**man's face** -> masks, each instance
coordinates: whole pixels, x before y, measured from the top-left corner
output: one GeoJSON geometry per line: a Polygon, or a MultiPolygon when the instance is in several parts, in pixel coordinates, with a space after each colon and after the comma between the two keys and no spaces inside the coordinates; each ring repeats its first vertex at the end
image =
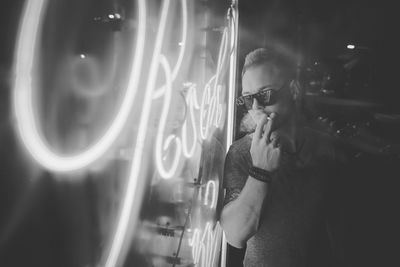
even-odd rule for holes
{"type": "Polygon", "coordinates": [[[268,63],[263,64],[250,67],[243,76],[242,81],[242,94],[243,96],[255,94],[263,90],[271,89],[278,93],[277,101],[274,104],[265,106],[254,98],[252,108],[249,112],[255,122],[258,123],[260,116],[264,113],[268,114],[275,113],[277,114],[277,127],[280,127],[287,119],[293,110],[293,104],[292,95],[290,94],[288,81],[277,67],[268,63]]]}

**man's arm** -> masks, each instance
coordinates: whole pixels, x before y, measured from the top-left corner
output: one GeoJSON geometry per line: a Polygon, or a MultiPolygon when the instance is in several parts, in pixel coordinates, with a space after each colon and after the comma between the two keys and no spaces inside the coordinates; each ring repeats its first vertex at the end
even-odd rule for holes
{"type": "MultiPolygon", "coordinates": [[[[221,224],[224,230],[228,243],[235,247],[240,248],[244,247],[247,240],[255,234],[258,229],[263,203],[268,191],[268,184],[257,180],[249,176],[239,196],[234,200],[225,205],[222,211],[221,218],[221,224]]],[[[228,195],[236,192],[229,192],[229,188],[227,194],[228,195]]]]}
{"type": "MultiPolygon", "coordinates": [[[[221,215],[221,224],[224,230],[227,240],[232,246],[240,248],[244,246],[248,239],[254,235],[257,231],[259,226],[262,209],[268,190],[268,183],[260,181],[250,176],[248,178],[240,193],[234,188],[227,188],[226,199],[236,198],[224,206],[221,215]]],[[[265,114],[258,123],[253,138],[250,150],[253,166],[268,171],[274,171],[278,168],[280,156],[280,149],[277,145],[277,140],[269,141],[274,118],[276,116],[272,115],[270,121],[265,114]]],[[[237,162],[233,162],[232,157],[228,152],[225,174],[225,179],[232,179],[231,175],[247,176],[247,170],[235,171],[241,165],[237,162]]]]}

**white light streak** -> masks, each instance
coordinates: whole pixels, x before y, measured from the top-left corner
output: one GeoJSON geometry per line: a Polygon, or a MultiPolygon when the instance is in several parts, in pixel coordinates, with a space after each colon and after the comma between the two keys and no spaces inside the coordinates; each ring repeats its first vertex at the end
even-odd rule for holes
{"type": "Polygon", "coordinates": [[[227,30],[225,29],[222,36],[218,59],[216,74],[209,81],[206,85],[203,93],[201,105],[200,125],[200,129],[201,139],[206,140],[210,134],[210,130],[212,126],[218,127],[222,127],[224,121],[222,120],[223,116],[223,104],[225,99],[220,99],[220,94],[222,88],[220,84],[220,78],[224,73],[225,63],[228,50],[227,34],[227,30]]]}
{"type": "Polygon", "coordinates": [[[190,149],[188,148],[187,135],[187,122],[188,118],[186,118],[182,127],[182,145],[183,153],[186,158],[191,158],[194,154],[196,147],[198,135],[197,137],[197,131],[195,122],[194,109],[200,109],[200,106],[197,99],[197,94],[195,85],[193,84],[188,90],[188,92],[186,98],[186,104],[187,104],[191,122],[193,134],[193,139],[192,144],[190,149]]]}
{"type": "Polygon", "coordinates": [[[34,67],[34,56],[39,46],[38,36],[41,36],[43,19],[43,13],[46,8],[48,1],[44,0],[32,0],[26,2],[16,48],[15,69],[16,76],[14,86],[13,100],[16,125],[20,138],[27,150],[39,164],[48,169],[57,172],[65,172],[79,170],[91,164],[105,154],[105,152],[109,149],[121,132],[126,122],[137,91],[137,86],[144,52],[145,30],[145,0],[138,0],[138,33],[136,37],[135,51],[132,60],[133,64],[130,75],[130,79],[120,108],[111,123],[106,132],[90,147],[83,151],[79,151],[70,155],[63,155],[55,152],[46,143],[43,139],[41,132],[37,127],[39,120],[36,115],[36,107],[32,97],[34,93],[32,81],[33,79],[32,74],[34,67]]]}
{"type": "MultiPolygon", "coordinates": [[[[179,43],[180,49],[178,58],[172,72],[172,80],[173,82],[176,78],[182,64],[183,59],[186,48],[187,32],[187,0],[181,0],[182,23],[182,27],[181,40],[179,43]]],[[[153,96],[153,99],[160,98],[163,93],[165,89],[165,85],[156,90],[153,96]]]]}
{"type": "Polygon", "coordinates": [[[225,110],[224,108],[226,104],[224,102],[225,97],[221,97],[222,94],[222,96],[226,95],[224,93],[225,88],[223,86],[219,85],[217,86],[216,95],[216,103],[219,103],[216,108],[215,121],[214,123],[215,127],[220,128],[222,128],[224,124],[224,118],[225,110]]]}
{"type": "Polygon", "coordinates": [[[200,110],[200,134],[202,139],[205,140],[208,138],[211,125],[210,124],[210,120],[211,116],[210,113],[214,113],[212,109],[214,107],[213,103],[215,103],[214,98],[211,94],[211,84],[214,80],[215,82],[216,75],[214,75],[205,86],[203,92],[200,110]]]}
{"type": "MultiPolygon", "coordinates": [[[[166,21],[170,2],[169,0],[165,0],[162,5],[159,25],[149,73],[147,86],[146,86],[144,102],[140,119],[138,136],[137,136],[130,173],[129,181],[124,199],[120,217],[119,218],[116,233],[114,237],[110,253],[107,259],[106,267],[112,267],[116,265],[123,246],[127,239],[126,235],[128,226],[135,229],[139,208],[132,209],[134,202],[133,202],[135,194],[143,156],[145,140],[146,138],[152,103],[152,98],[154,91],[156,77],[160,60],[160,55],[163,38],[165,31],[166,21]]],[[[137,207],[139,203],[135,203],[137,207]]]]}
{"type": "Polygon", "coordinates": [[[204,203],[205,206],[209,206],[212,209],[216,208],[218,194],[218,190],[216,184],[216,182],[212,180],[209,180],[206,185],[206,189],[204,203]],[[209,205],[209,203],[210,193],[211,195],[211,201],[209,205]],[[212,191],[212,193],[209,192],[212,191]]]}
{"type": "MultiPolygon", "coordinates": [[[[230,54],[229,63],[229,73],[228,96],[228,105],[226,135],[226,151],[228,151],[231,144],[232,144],[233,140],[235,105],[234,106],[235,100],[236,76],[237,58],[238,27],[239,23],[239,15],[237,11],[237,3],[233,3],[231,7],[231,15],[229,23],[229,56],[230,54]]],[[[225,233],[222,234],[221,259],[221,267],[226,267],[227,249],[227,243],[225,233]]]]}
{"type": "Polygon", "coordinates": [[[348,43],[347,48],[351,50],[354,49],[355,49],[355,45],[351,44],[349,44],[348,43]]]}
{"type": "MultiPolygon", "coordinates": [[[[237,63],[237,53],[238,31],[238,27],[239,15],[237,11],[237,2],[231,6],[231,15],[229,25],[229,41],[229,51],[230,56],[229,61],[229,74],[228,97],[227,119],[226,136],[226,151],[228,151],[230,146],[233,141],[234,122],[235,106],[234,107],[235,99],[236,79],[237,71],[236,73],[237,63]]],[[[221,267],[226,267],[227,249],[227,243],[225,234],[223,233],[222,237],[221,260],[221,267]]]]}
{"type": "Polygon", "coordinates": [[[221,74],[223,74],[224,63],[225,63],[228,50],[228,44],[227,40],[228,36],[227,29],[224,29],[223,34],[221,40],[220,48],[218,57],[217,66],[216,78],[216,82],[214,86],[217,87],[219,84],[219,79],[221,74]]]}
{"type": "Polygon", "coordinates": [[[195,266],[206,267],[213,266],[213,263],[215,263],[217,253],[217,249],[222,232],[222,230],[218,222],[215,226],[213,231],[211,222],[207,222],[202,232],[199,228],[194,229],[193,235],[191,239],[189,239],[189,244],[192,248],[192,255],[194,262],[195,266]]]}
{"type": "Polygon", "coordinates": [[[181,156],[181,141],[177,136],[173,135],[168,136],[163,146],[162,146],[164,135],[164,130],[165,130],[170,106],[172,89],[171,87],[172,83],[171,76],[171,70],[168,63],[167,59],[161,55],[160,58],[160,62],[165,71],[166,81],[166,89],[164,92],[164,101],[159,125],[157,134],[156,145],[156,163],[157,169],[159,173],[162,178],[167,179],[173,177],[177,170],[181,156]],[[163,151],[166,151],[170,145],[173,139],[175,142],[175,154],[171,166],[169,170],[166,169],[163,162],[163,151]]]}
{"type": "Polygon", "coordinates": [[[178,58],[178,59],[172,73],[172,80],[175,80],[182,64],[183,59],[186,47],[187,33],[187,2],[186,0],[182,0],[181,2],[182,18],[182,35],[180,43],[180,52],[178,58]]]}
{"type": "Polygon", "coordinates": [[[236,80],[237,71],[236,73],[237,65],[237,53],[238,31],[238,25],[239,15],[237,11],[237,4],[233,5],[231,11],[231,14],[229,32],[229,52],[230,55],[229,60],[229,79],[228,90],[227,111],[226,144],[226,151],[228,151],[230,146],[233,141],[234,130],[235,98],[236,84],[236,80]]]}

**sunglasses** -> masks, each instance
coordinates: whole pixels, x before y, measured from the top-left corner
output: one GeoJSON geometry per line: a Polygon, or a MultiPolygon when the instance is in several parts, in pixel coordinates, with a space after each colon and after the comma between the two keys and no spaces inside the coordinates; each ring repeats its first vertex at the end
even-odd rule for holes
{"type": "Polygon", "coordinates": [[[244,106],[248,110],[252,109],[254,98],[257,99],[259,105],[263,106],[267,106],[274,105],[279,99],[283,91],[283,87],[287,84],[285,83],[278,89],[263,89],[261,90],[257,93],[249,95],[243,95],[237,98],[236,100],[236,104],[240,106],[244,106]]]}

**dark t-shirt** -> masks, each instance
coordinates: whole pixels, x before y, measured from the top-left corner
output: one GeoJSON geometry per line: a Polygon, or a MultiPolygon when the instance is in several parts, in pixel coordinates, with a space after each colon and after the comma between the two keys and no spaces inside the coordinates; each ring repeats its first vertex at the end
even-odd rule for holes
{"type": "MultiPolygon", "coordinates": [[[[272,267],[294,267],[331,266],[331,258],[325,224],[326,216],[326,202],[328,177],[334,175],[330,164],[333,160],[333,150],[328,139],[308,128],[303,128],[302,133],[303,137],[298,148],[298,152],[293,154],[283,153],[282,162],[275,178],[269,186],[267,196],[264,203],[259,228],[256,234],[248,240],[244,263],[246,267],[254,266],[259,267],[265,266],[272,267]]],[[[250,154],[251,136],[247,135],[232,144],[226,158],[224,174],[224,188],[226,188],[225,205],[238,197],[248,178],[248,170],[252,163],[250,154]]]]}

